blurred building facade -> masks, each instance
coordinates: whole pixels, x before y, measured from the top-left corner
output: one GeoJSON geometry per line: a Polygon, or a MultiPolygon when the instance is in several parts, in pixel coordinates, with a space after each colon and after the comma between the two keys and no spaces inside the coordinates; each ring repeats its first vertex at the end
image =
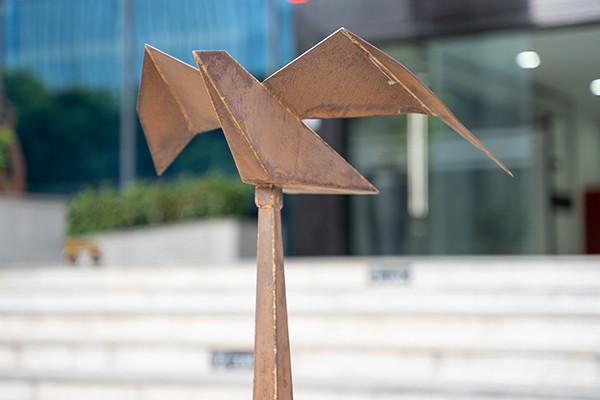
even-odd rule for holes
{"type": "MultiPolygon", "coordinates": [[[[31,192],[72,193],[87,184],[97,185],[103,182],[124,186],[137,178],[151,179],[156,177],[135,112],[135,100],[143,56],[144,44],[148,43],[194,66],[193,49],[225,49],[256,77],[264,78],[291,59],[295,53],[292,7],[286,0],[89,0],[0,0],[0,70],[27,72],[40,81],[50,93],[61,95],[75,91],[78,96],[104,94],[104,109],[112,115],[102,118],[108,126],[105,132],[83,116],[75,117],[81,119],[80,133],[59,133],[61,121],[46,125],[48,133],[32,130],[20,135],[24,149],[28,178],[27,186],[31,192]],[[70,147],[81,148],[77,156],[60,154],[70,147]],[[91,143],[90,136],[103,137],[103,147],[91,143]],[[89,147],[98,147],[91,155],[89,147]]],[[[193,143],[188,151],[166,172],[169,177],[182,173],[201,174],[213,168],[234,174],[235,168],[222,135],[205,135],[193,143]]],[[[86,111],[84,105],[74,112],[86,111]]],[[[76,108],[71,102],[67,107],[76,108]]]]}
{"type": "MultiPolygon", "coordinates": [[[[138,82],[144,43],[148,43],[193,65],[191,49],[226,49],[259,79],[264,77],[343,25],[391,54],[425,81],[461,120],[516,174],[510,179],[470,145],[433,118],[410,122],[406,116],[379,118],[323,121],[318,132],[381,190],[380,196],[297,196],[286,199],[284,214],[287,252],[293,255],[481,254],[559,254],[584,252],[600,240],[600,234],[588,215],[599,215],[596,192],[600,184],[600,96],[591,94],[591,81],[600,78],[600,4],[593,0],[562,2],[538,0],[443,0],[313,0],[306,2],[279,0],[148,0],[3,0],[2,56],[4,68],[30,70],[53,90],[76,86],[106,89],[123,99],[128,81],[138,82]],[[415,148],[415,137],[427,145],[415,148]]],[[[235,169],[222,135],[199,136],[167,172],[173,175],[188,171],[196,173],[213,167],[235,169]]],[[[154,175],[142,138],[138,139],[138,152],[147,158],[133,165],[134,175],[146,177],[154,175]]],[[[121,117],[133,117],[132,102],[121,101],[121,117]]]]}
{"type": "Polygon", "coordinates": [[[379,196],[302,198],[295,200],[291,220],[302,221],[306,213],[319,214],[318,223],[301,225],[291,249],[301,254],[562,254],[588,252],[600,238],[594,227],[600,224],[591,220],[600,206],[591,199],[600,185],[600,97],[592,92],[592,82],[600,77],[600,3],[590,0],[562,2],[537,0],[374,1],[346,0],[314,0],[296,7],[299,48],[304,50],[342,25],[383,49],[421,77],[471,131],[514,171],[515,178],[510,179],[461,138],[432,117],[427,125],[411,124],[405,116],[325,122],[319,132],[382,191],[379,196]],[[424,138],[427,145],[423,148],[414,138],[424,138]]]}

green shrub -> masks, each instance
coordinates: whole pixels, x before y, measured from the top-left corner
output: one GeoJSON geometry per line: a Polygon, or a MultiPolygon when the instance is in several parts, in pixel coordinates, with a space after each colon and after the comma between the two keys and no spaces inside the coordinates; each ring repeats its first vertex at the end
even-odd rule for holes
{"type": "Polygon", "coordinates": [[[75,195],[70,201],[68,213],[70,235],[142,225],[158,224],[191,219],[224,216],[239,216],[248,215],[252,209],[252,201],[253,187],[242,183],[237,179],[225,178],[219,175],[211,174],[202,179],[181,178],[172,182],[161,183],[139,182],[121,192],[110,186],[106,185],[96,188],[86,188],[75,195]]]}

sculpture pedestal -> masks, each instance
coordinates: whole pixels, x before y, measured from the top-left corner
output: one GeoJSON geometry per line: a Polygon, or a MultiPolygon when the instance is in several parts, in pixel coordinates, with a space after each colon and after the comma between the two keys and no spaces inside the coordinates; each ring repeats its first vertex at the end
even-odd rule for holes
{"type": "Polygon", "coordinates": [[[253,400],[293,400],[286,299],[283,257],[283,250],[281,226],[281,210],[283,203],[283,196],[281,187],[271,186],[256,186],[255,203],[259,210],[258,217],[257,264],[257,280],[254,361],[254,375],[253,400]]]}

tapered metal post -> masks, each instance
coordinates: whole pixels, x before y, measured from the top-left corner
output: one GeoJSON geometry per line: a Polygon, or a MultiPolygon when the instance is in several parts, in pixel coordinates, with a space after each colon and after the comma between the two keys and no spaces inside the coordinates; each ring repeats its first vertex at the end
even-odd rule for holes
{"type": "Polygon", "coordinates": [[[292,400],[292,385],[286,299],[284,272],[282,235],[281,226],[281,212],[283,197],[281,187],[271,186],[256,186],[255,203],[258,208],[257,279],[254,363],[254,377],[253,400],[292,400]]]}

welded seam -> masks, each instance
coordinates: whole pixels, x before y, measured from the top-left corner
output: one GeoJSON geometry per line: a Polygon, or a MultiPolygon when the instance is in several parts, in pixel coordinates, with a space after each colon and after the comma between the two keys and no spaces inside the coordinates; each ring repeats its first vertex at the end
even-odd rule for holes
{"type": "Polygon", "coordinates": [[[386,76],[391,79],[392,79],[402,86],[412,97],[420,103],[422,107],[426,109],[431,115],[437,116],[437,114],[435,113],[411,90],[388,68],[375,57],[369,50],[364,47],[364,45],[357,40],[345,30],[342,30],[342,32],[346,37],[363,51],[374,65],[386,76]]]}
{"type": "MultiPolygon", "coordinates": [[[[152,61],[152,63],[155,67],[156,70],[167,88],[169,93],[174,101],[179,111],[183,116],[186,122],[188,130],[193,133],[194,130],[192,122],[179,99],[175,94],[172,88],[161,69],[158,65],[154,57],[150,51],[146,51],[152,61]]],[[[194,68],[190,66],[188,67],[194,69],[194,68]]],[[[154,49],[158,51],[158,49],[154,49]]]]}
{"type": "MultiPolygon", "coordinates": [[[[231,110],[224,98],[221,94],[209,73],[206,70],[202,64],[202,69],[203,75],[209,82],[214,89],[222,103],[231,117],[236,127],[245,141],[268,178],[272,178],[259,156],[256,150],[252,144],[234,115],[231,110]]],[[[202,61],[197,58],[197,61],[201,62],[202,61]]]]}

